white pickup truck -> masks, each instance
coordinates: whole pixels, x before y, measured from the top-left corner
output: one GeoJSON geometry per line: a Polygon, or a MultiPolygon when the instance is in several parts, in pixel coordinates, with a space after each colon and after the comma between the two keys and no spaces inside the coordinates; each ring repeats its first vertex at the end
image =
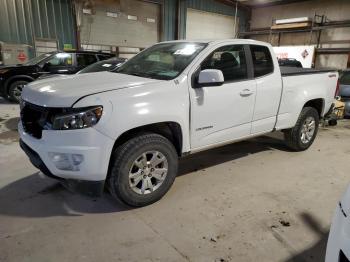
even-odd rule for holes
{"type": "Polygon", "coordinates": [[[19,124],[20,144],[31,160],[43,173],[61,180],[75,190],[99,196],[106,185],[114,197],[131,206],[144,206],[159,200],[170,188],[177,174],[178,157],[279,130],[284,132],[287,146],[296,151],[305,150],[312,144],[317,134],[319,121],[331,108],[336,91],[338,75],[337,71],[318,71],[286,68],[282,73],[271,45],[262,42],[240,39],[215,41],[177,41],[158,43],[143,51],[128,61],[114,72],[103,72],[73,75],[37,81],[29,84],[23,91],[21,105],[21,120],[19,124]]]}

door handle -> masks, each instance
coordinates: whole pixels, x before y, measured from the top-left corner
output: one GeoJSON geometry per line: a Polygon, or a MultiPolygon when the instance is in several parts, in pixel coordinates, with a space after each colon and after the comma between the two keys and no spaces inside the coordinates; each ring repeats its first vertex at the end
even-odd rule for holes
{"type": "Polygon", "coordinates": [[[245,89],[241,91],[240,94],[240,95],[244,97],[252,95],[254,93],[249,89],[245,89]]]}

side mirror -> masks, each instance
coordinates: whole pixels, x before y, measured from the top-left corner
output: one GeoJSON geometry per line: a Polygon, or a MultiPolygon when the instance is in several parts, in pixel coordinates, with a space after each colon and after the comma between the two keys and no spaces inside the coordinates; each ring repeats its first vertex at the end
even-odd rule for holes
{"type": "Polygon", "coordinates": [[[206,69],[202,71],[201,71],[199,75],[196,87],[216,86],[219,86],[223,84],[224,82],[224,78],[223,74],[221,70],[213,69],[206,69]]]}

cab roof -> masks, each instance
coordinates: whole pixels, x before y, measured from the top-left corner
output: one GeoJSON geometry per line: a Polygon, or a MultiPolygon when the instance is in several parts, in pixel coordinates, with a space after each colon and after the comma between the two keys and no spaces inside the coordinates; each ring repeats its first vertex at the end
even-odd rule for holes
{"type": "Polygon", "coordinates": [[[192,40],[176,40],[160,42],[159,44],[164,43],[204,43],[210,45],[214,45],[223,43],[227,42],[229,43],[246,44],[265,45],[263,46],[270,45],[270,44],[265,42],[249,39],[231,38],[233,39],[221,39],[215,40],[211,39],[197,40],[196,39],[192,40]]]}

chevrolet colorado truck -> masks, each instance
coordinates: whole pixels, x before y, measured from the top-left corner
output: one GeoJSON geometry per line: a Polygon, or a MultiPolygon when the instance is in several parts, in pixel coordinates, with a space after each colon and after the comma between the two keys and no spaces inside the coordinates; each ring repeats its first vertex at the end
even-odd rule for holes
{"type": "Polygon", "coordinates": [[[170,188],[177,174],[179,157],[279,130],[284,132],[286,145],[294,151],[303,151],[310,147],[316,137],[320,119],[331,109],[337,88],[338,73],[334,71],[320,71],[308,69],[290,68],[281,69],[270,45],[266,43],[243,39],[212,41],[174,41],[155,44],[132,58],[114,72],[102,72],[64,76],[33,82],[23,89],[21,103],[21,120],[19,124],[20,144],[34,165],[45,174],[60,180],[74,190],[93,195],[100,195],[106,186],[115,198],[131,206],[144,206],[159,200],[170,188]]]}

